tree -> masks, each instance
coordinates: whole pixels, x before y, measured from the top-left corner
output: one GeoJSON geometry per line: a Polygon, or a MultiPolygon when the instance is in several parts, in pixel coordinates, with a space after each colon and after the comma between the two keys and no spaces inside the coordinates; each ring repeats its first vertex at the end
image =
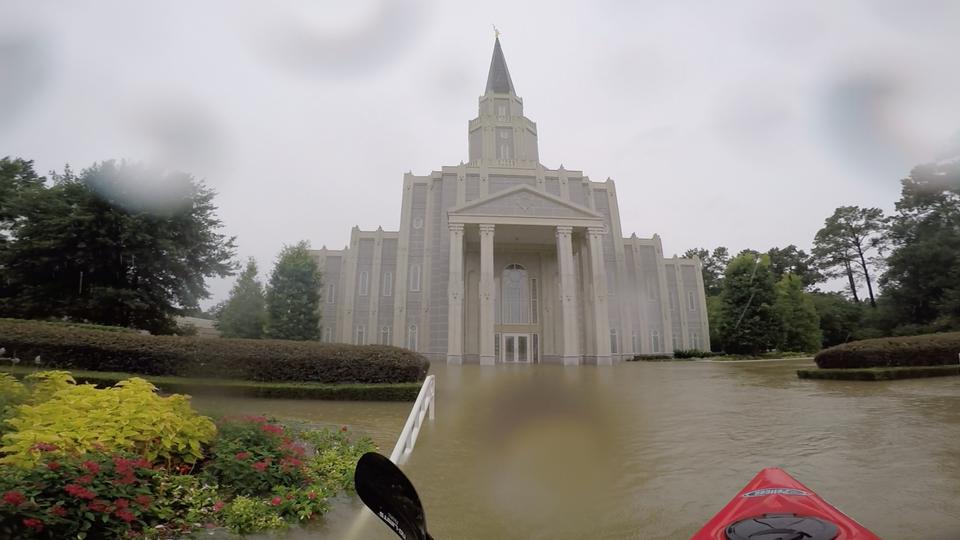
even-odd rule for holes
{"type": "Polygon", "coordinates": [[[862,321],[864,317],[863,304],[851,301],[838,293],[829,293],[815,292],[809,294],[818,314],[822,336],[822,347],[829,347],[844,343],[864,337],[862,321]]]}
{"type": "Polygon", "coordinates": [[[771,268],[774,278],[778,281],[788,274],[792,274],[800,278],[803,288],[807,289],[816,283],[823,281],[825,277],[817,270],[814,258],[792,244],[784,248],[773,247],[766,253],[770,258],[771,268]]]}
{"type": "Polygon", "coordinates": [[[812,299],[803,290],[804,286],[801,278],[787,272],[776,285],[776,297],[775,306],[783,322],[783,339],[778,349],[786,351],[816,352],[820,349],[823,337],[820,327],[819,317],[812,299]]]}
{"type": "Polygon", "coordinates": [[[299,340],[318,340],[320,331],[320,314],[319,310],[321,278],[316,262],[310,254],[308,245],[304,240],[295,245],[283,247],[272,273],[266,298],[267,310],[267,321],[266,334],[269,338],[299,340]]]}
{"type": "Polygon", "coordinates": [[[68,169],[61,175],[53,174],[53,185],[36,189],[19,208],[20,216],[10,226],[10,243],[0,256],[6,279],[0,300],[0,314],[25,318],[64,317],[111,325],[135,327],[158,333],[171,333],[177,328],[172,319],[210,295],[205,287],[205,277],[231,275],[234,240],[216,232],[222,225],[215,215],[214,192],[185,173],[158,170],[126,162],[107,161],[95,165],[76,176],[68,169]]]}
{"type": "Polygon", "coordinates": [[[263,337],[267,317],[265,305],[265,296],[262,284],[256,278],[258,271],[255,259],[250,258],[231,291],[230,296],[217,310],[217,320],[215,325],[223,337],[231,337],[255,339],[259,339],[263,337]]]}
{"type": "Polygon", "coordinates": [[[902,180],[901,198],[896,204],[897,213],[891,218],[889,236],[893,249],[886,262],[888,267],[881,280],[892,309],[902,325],[929,326],[928,331],[960,328],[960,160],[915,166],[908,178],[902,180]]]}
{"type": "Polygon", "coordinates": [[[757,257],[751,253],[744,253],[733,259],[726,269],[721,299],[720,336],[726,352],[756,354],[774,348],[780,343],[783,330],[783,325],[779,312],[775,309],[776,295],[775,285],[770,268],[769,258],[765,255],[757,257]]]}
{"type": "Polygon", "coordinates": [[[824,225],[815,235],[813,253],[819,264],[821,270],[826,277],[839,277],[845,275],[848,279],[850,290],[854,300],[859,301],[857,290],[857,279],[862,277],[867,287],[871,306],[876,308],[876,304],[870,267],[877,264],[884,247],[885,220],[882,209],[876,208],[861,208],[857,206],[844,206],[836,209],[834,213],[824,221],[824,225]]]}
{"type": "Polygon", "coordinates": [[[714,249],[712,253],[707,249],[703,248],[698,248],[688,249],[683,256],[687,258],[699,257],[702,267],[702,273],[705,291],[707,297],[720,295],[722,288],[722,283],[724,271],[730,260],[730,256],[727,248],[722,246],[714,249]]]}

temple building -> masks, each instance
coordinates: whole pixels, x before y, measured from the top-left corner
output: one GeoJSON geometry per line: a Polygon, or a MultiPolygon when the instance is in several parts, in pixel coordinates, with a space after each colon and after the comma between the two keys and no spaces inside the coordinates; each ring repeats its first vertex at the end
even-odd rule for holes
{"type": "Polygon", "coordinates": [[[710,350],[708,323],[699,259],[664,258],[660,237],[623,236],[614,181],[595,182],[578,170],[550,169],[539,162],[537,124],[524,116],[523,101],[516,92],[497,38],[477,118],[468,123],[469,161],[423,175],[404,174],[399,231],[362,231],[354,226],[346,249],[313,251],[323,273],[321,336],[324,341],[363,344],[390,344],[418,351],[434,360],[488,364],[517,363],[607,364],[639,355],[668,354],[677,349],[710,350]]]}

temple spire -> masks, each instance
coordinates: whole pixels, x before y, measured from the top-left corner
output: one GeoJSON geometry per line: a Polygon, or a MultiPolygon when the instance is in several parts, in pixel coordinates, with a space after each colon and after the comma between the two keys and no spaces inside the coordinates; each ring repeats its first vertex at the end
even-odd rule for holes
{"type": "Polygon", "coordinates": [[[499,38],[499,31],[497,33],[486,86],[486,93],[496,93],[515,94],[515,92],[502,50],[499,38]]]}

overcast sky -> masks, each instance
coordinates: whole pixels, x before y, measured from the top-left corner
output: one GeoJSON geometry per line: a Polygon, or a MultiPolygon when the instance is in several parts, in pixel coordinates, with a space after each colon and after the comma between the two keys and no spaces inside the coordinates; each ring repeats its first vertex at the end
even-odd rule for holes
{"type": "MultiPolygon", "coordinates": [[[[289,2],[1,1],[0,6],[0,154],[33,159],[40,173],[112,158],[158,161],[194,174],[218,191],[217,204],[227,233],[238,237],[239,257],[255,256],[266,274],[282,244],[306,239],[315,247],[343,248],[352,227],[398,229],[403,172],[423,174],[467,159],[467,122],[477,114],[477,98],[483,91],[497,24],[512,78],[528,117],[538,124],[542,164],[581,170],[596,182],[611,177],[617,184],[623,231],[645,237],[660,233],[667,256],[695,246],[761,249],[794,243],[806,250],[824,219],[839,205],[894,207],[900,180],[914,164],[934,159],[960,131],[960,3],[948,0],[777,2],[508,1],[372,0],[289,2]]],[[[232,279],[211,281],[212,302],[224,299],[232,283],[232,279]]]]}

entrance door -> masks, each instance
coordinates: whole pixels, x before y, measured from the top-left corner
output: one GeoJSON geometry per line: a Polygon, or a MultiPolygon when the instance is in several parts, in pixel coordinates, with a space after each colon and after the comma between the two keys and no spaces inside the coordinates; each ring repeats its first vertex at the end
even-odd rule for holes
{"type": "Polygon", "coordinates": [[[531,334],[504,333],[502,336],[503,341],[500,349],[501,353],[501,362],[506,363],[530,363],[531,359],[531,334]]]}

